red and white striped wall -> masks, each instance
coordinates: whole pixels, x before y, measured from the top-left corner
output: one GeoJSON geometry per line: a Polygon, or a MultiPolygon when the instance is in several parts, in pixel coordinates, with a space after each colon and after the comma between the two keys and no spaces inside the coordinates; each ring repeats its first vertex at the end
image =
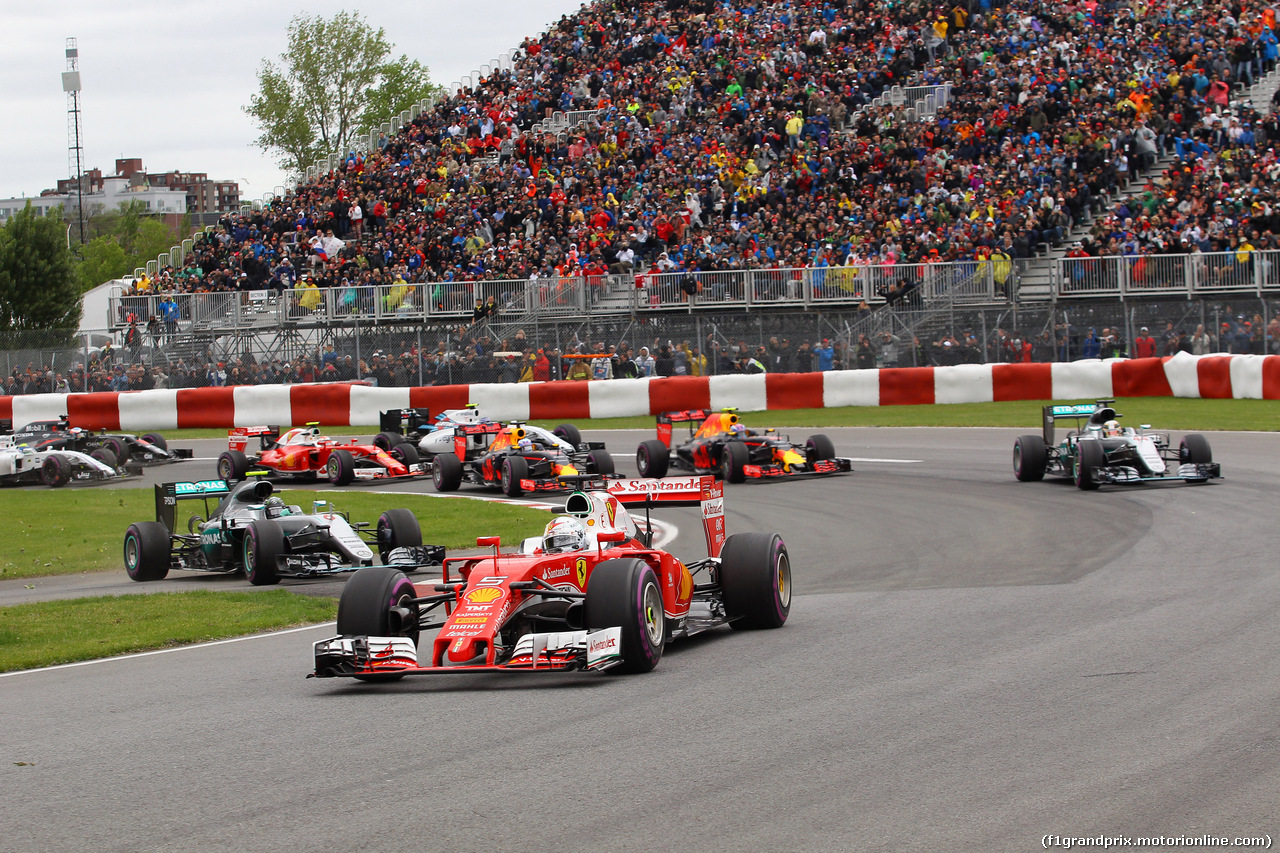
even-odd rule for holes
{"type": "Polygon", "coordinates": [[[642,415],[677,409],[734,407],[746,411],[853,406],[873,406],[1149,396],[1231,399],[1280,399],[1280,356],[1194,356],[1183,354],[1169,358],[1076,362],[1057,364],[1013,364],[836,371],[822,373],[738,375],[579,382],[488,384],[406,388],[379,388],[361,384],[273,385],[115,393],[59,394],[0,397],[0,418],[11,418],[16,425],[68,414],[77,427],[131,431],[280,424],[376,425],[380,410],[421,406],[435,412],[474,403],[493,418],[566,420],[642,415]]]}

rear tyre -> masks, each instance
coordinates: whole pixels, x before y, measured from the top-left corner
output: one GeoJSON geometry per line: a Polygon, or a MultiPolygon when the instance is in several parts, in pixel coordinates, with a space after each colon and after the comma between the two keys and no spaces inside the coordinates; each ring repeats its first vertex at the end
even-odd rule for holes
{"type": "Polygon", "coordinates": [[[787,621],[791,600],[791,571],[788,551],[781,537],[775,533],[744,533],[727,537],[721,552],[720,581],[728,622],[735,629],[780,628],[787,621]]]}
{"type": "Polygon", "coordinates": [[[1016,479],[1022,482],[1039,481],[1043,479],[1047,467],[1048,455],[1047,448],[1042,436],[1031,434],[1021,436],[1015,440],[1013,452],[1013,466],[1016,479]]]}
{"type": "Polygon", "coordinates": [[[592,472],[599,475],[610,475],[615,473],[616,469],[615,463],[613,457],[605,450],[596,450],[591,452],[587,456],[587,460],[592,472]]]}
{"type": "Polygon", "coordinates": [[[1082,490],[1097,490],[1100,484],[1093,478],[1093,470],[1104,462],[1104,453],[1100,442],[1095,440],[1077,441],[1077,452],[1075,470],[1075,485],[1082,490]]]}
{"type": "Polygon", "coordinates": [[[450,492],[458,489],[462,480],[462,461],[453,453],[444,453],[434,456],[432,476],[433,484],[437,492],[450,492]]]}
{"type": "MultiPolygon", "coordinates": [[[[403,636],[411,639],[416,647],[419,637],[417,604],[413,603],[416,593],[411,582],[400,570],[385,566],[361,568],[345,584],[339,601],[337,617],[337,632],[344,636],[403,636]],[[398,630],[393,630],[393,608],[396,608],[394,627],[398,630]]],[[[400,679],[402,675],[393,673],[354,676],[361,681],[392,681],[400,679]]]]}
{"type": "Polygon", "coordinates": [[[746,446],[738,441],[729,441],[724,444],[721,459],[721,468],[722,478],[729,483],[742,483],[745,479],[744,467],[749,463],[749,452],[746,446]]]}
{"type": "Polygon", "coordinates": [[[398,508],[384,511],[378,519],[376,530],[377,536],[377,546],[381,560],[385,565],[392,550],[402,547],[421,546],[423,542],[419,521],[413,513],[406,509],[398,508]]]}
{"type": "Polygon", "coordinates": [[[102,441],[101,447],[111,451],[115,456],[119,464],[123,465],[129,460],[130,454],[128,446],[123,440],[113,436],[109,436],[102,441]]]}
{"type": "Polygon", "coordinates": [[[70,460],[61,454],[50,454],[42,463],[40,471],[41,481],[46,485],[52,487],[60,487],[69,482],[72,471],[70,460]]]}
{"type": "Polygon", "coordinates": [[[601,562],[593,570],[588,581],[584,609],[584,623],[589,630],[621,626],[620,671],[637,673],[651,671],[660,660],[663,650],[666,629],[660,589],[656,575],[647,563],[639,559],[614,559],[601,562]]]}
{"type": "Polygon", "coordinates": [[[503,493],[510,497],[520,497],[524,492],[521,481],[528,477],[528,465],[523,456],[509,455],[503,461],[501,472],[501,486],[503,493]]]}
{"type": "Polygon", "coordinates": [[[90,457],[113,469],[117,468],[118,461],[112,452],[106,448],[99,448],[89,453],[90,457]]]}
{"type": "Polygon", "coordinates": [[[811,465],[818,461],[836,458],[835,449],[832,440],[824,434],[814,434],[805,442],[806,461],[811,465]]]}
{"type": "Polygon", "coordinates": [[[636,457],[637,467],[640,477],[660,479],[666,475],[669,467],[670,453],[668,448],[662,441],[654,439],[646,441],[639,445],[636,457]]]}
{"type": "Polygon", "coordinates": [[[402,443],[392,447],[388,452],[391,457],[407,467],[418,464],[420,460],[417,448],[410,443],[402,443]]]}
{"type": "Polygon", "coordinates": [[[149,433],[141,437],[143,440],[162,450],[168,450],[167,440],[162,435],[155,433],[149,433]]]}
{"type": "Polygon", "coordinates": [[[326,473],[329,480],[334,486],[344,486],[349,484],[354,480],[355,468],[354,456],[348,450],[338,448],[331,452],[326,465],[326,473]]]}
{"type": "Polygon", "coordinates": [[[247,458],[241,451],[229,450],[220,455],[217,464],[217,472],[220,479],[229,482],[243,480],[249,469],[249,462],[247,458]]]}
{"type": "Polygon", "coordinates": [[[398,445],[405,442],[405,438],[400,434],[392,432],[380,432],[373,440],[373,445],[385,451],[389,451],[398,445]]]}
{"type": "Polygon", "coordinates": [[[155,521],[134,523],[127,529],[123,548],[125,569],[131,579],[140,582],[157,581],[166,577],[170,567],[170,534],[164,524],[155,521]]]}
{"type": "Polygon", "coordinates": [[[565,441],[573,445],[575,449],[580,445],[582,441],[580,431],[574,424],[562,424],[553,429],[553,434],[565,441]]]}
{"type": "Polygon", "coordinates": [[[279,582],[279,576],[277,572],[277,558],[285,552],[284,536],[279,526],[269,521],[251,522],[246,528],[242,542],[242,561],[247,579],[254,586],[272,585],[279,582]]]}

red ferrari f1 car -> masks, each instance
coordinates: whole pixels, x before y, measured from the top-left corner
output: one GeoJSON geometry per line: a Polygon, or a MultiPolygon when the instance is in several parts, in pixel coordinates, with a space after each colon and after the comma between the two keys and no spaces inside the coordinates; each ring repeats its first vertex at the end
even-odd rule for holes
{"type": "Polygon", "coordinates": [[[852,460],[836,456],[833,442],[824,434],[815,434],[808,438],[803,446],[798,446],[773,429],[753,430],[742,424],[734,409],[725,409],[717,413],[699,409],[664,413],[657,415],[657,439],[645,441],[638,447],[636,460],[640,477],[662,477],[672,468],[700,474],[710,473],[731,483],[791,477],[832,474],[852,471],[852,460]],[[673,425],[677,423],[688,423],[690,434],[687,441],[672,447],[673,425]]]}
{"type": "Polygon", "coordinates": [[[418,476],[430,473],[430,464],[420,462],[415,447],[401,443],[387,452],[375,446],[343,442],[321,435],[317,425],[309,424],[305,427],[291,429],[281,435],[277,426],[240,427],[229,431],[229,449],[218,458],[217,475],[227,482],[242,480],[250,471],[268,471],[274,476],[285,476],[312,481],[322,472],[333,485],[346,485],[357,479],[379,479],[418,476]],[[249,437],[259,437],[260,451],[251,456],[245,454],[249,437]]]}
{"type": "Polygon", "coordinates": [[[786,545],[777,533],[725,534],[722,483],[709,476],[662,480],[596,480],[568,497],[564,516],[553,518],[542,536],[524,541],[516,553],[501,553],[498,537],[481,537],[476,542],[493,554],[445,559],[442,582],[415,584],[393,567],[361,568],[346,584],[338,605],[337,636],[314,643],[315,676],[387,681],[408,675],[485,672],[593,670],[648,671],[657,666],[666,643],[726,624],[738,629],[782,627],[788,617],[791,600],[791,569],[786,545]],[[633,519],[627,507],[646,509],[688,505],[701,507],[709,556],[685,562],[652,545],[651,535],[633,519]],[[421,633],[439,631],[418,651],[421,633]]]}

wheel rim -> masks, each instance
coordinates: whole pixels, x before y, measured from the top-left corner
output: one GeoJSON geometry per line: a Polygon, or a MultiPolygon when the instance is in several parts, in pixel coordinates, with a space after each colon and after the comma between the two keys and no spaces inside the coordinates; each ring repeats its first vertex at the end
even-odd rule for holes
{"type": "Polygon", "coordinates": [[[511,481],[512,480],[510,466],[505,464],[502,469],[500,481],[502,486],[505,491],[510,489],[511,481]]]}
{"type": "Polygon", "coordinates": [[[231,466],[228,460],[224,459],[219,462],[218,468],[219,476],[225,481],[231,479],[231,466]]]}
{"type": "Polygon", "coordinates": [[[339,459],[335,456],[331,456],[327,463],[327,473],[330,478],[336,478],[339,473],[339,459]]]}
{"type": "Polygon", "coordinates": [[[1015,473],[1020,475],[1022,472],[1022,453],[1020,445],[1015,445],[1013,453],[1013,461],[1015,473]]]}
{"type": "Polygon", "coordinates": [[[135,537],[131,535],[126,537],[125,544],[125,556],[126,568],[131,571],[136,570],[139,560],[139,550],[137,541],[135,537]]]}
{"type": "Polygon", "coordinates": [[[650,582],[646,584],[642,599],[644,628],[651,645],[658,648],[662,645],[665,629],[661,597],[655,584],[650,582]]]}
{"type": "Polygon", "coordinates": [[[781,553],[778,559],[775,574],[775,585],[779,603],[784,610],[789,609],[791,595],[790,582],[790,571],[789,558],[786,553],[781,553]]]}
{"type": "Polygon", "coordinates": [[[433,468],[432,477],[433,484],[438,490],[443,480],[443,472],[438,462],[433,468]]]}
{"type": "Polygon", "coordinates": [[[252,534],[247,532],[244,539],[243,554],[243,559],[246,576],[252,577],[256,565],[252,534]]]}

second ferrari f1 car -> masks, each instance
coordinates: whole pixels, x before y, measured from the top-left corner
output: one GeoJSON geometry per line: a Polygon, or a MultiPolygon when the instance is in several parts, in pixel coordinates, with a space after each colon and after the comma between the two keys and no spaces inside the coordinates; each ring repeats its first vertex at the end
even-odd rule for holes
{"type": "Polygon", "coordinates": [[[444,558],[444,547],[423,545],[418,519],[408,509],[390,509],[381,514],[375,528],[368,523],[353,522],[326,501],[315,501],[310,513],[284,503],[268,480],[252,479],[230,487],[225,481],[173,482],[155,486],[156,520],[131,524],[124,537],[124,561],[129,576],[136,581],[163,580],[172,569],[230,573],[243,571],[252,585],[273,585],[283,577],[307,577],[351,571],[373,565],[375,548],[382,562],[409,571],[440,565],[444,558]],[[175,519],[179,501],[204,499],[207,517],[196,515],[188,519],[185,533],[177,529],[175,519]],[[210,498],[219,499],[210,511],[210,498]]]}
{"type": "Polygon", "coordinates": [[[501,488],[507,496],[517,497],[527,492],[559,491],[574,488],[580,476],[610,477],[615,475],[614,460],[600,442],[585,443],[574,433],[577,442],[571,442],[543,429],[519,423],[505,425],[486,420],[474,423],[460,423],[452,427],[453,452],[441,452],[433,458],[433,482],[438,491],[454,491],[464,482],[501,488]]]}
{"type": "Polygon", "coordinates": [[[1220,464],[1213,462],[1209,442],[1200,434],[1186,434],[1175,450],[1168,434],[1149,432],[1146,424],[1138,428],[1120,427],[1113,400],[1101,400],[1094,404],[1072,405],[1052,405],[1043,407],[1043,435],[1028,434],[1016,439],[1012,453],[1015,478],[1024,482],[1042,480],[1046,473],[1072,478],[1079,489],[1094,490],[1104,483],[1127,484],[1179,480],[1198,485],[1221,476],[1220,464]],[[1076,425],[1055,444],[1055,422],[1065,420],[1074,421],[1076,425]]]}
{"type": "Polygon", "coordinates": [[[429,465],[420,461],[415,447],[403,443],[386,451],[376,446],[337,441],[321,434],[318,424],[309,424],[305,427],[290,429],[282,434],[276,426],[240,427],[229,431],[229,449],[220,456],[217,463],[217,476],[228,481],[241,480],[252,471],[269,471],[275,476],[281,475],[304,480],[315,480],[322,472],[333,485],[346,485],[357,479],[363,480],[418,476],[429,473],[429,465]],[[245,454],[250,436],[259,438],[260,451],[251,456],[245,454]]]}
{"type": "Polygon", "coordinates": [[[337,635],[314,644],[315,676],[387,681],[409,675],[481,672],[550,672],[584,670],[652,671],[668,642],[725,625],[740,629],[781,627],[788,618],[791,601],[791,567],[786,545],[777,533],[724,534],[723,483],[709,476],[664,480],[611,480],[568,496],[564,515],[551,520],[542,537],[524,541],[517,553],[502,553],[497,537],[481,537],[476,542],[493,553],[445,560],[442,583],[415,584],[395,568],[362,568],[346,585],[338,605],[337,635]],[[704,522],[709,557],[683,561],[653,545],[627,509],[699,506],[704,522]],[[439,629],[436,634],[418,649],[421,634],[439,629]]]}
{"type": "Polygon", "coordinates": [[[731,483],[766,479],[833,474],[852,471],[852,460],[836,456],[833,442],[825,434],[813,434],[800,446],[772,429],[752,430],[742,424],[735,410],[727,409],[715,413],[700,409],[659,414],[657,418],[658,438],[642,442],[637,451],[637,467],[641,477],[663,477],[670,468],[697,473],[711,473],[731,483]],[[673,424],[689,424],[688,440],[674,446],[672,440],[673,424]]]}

